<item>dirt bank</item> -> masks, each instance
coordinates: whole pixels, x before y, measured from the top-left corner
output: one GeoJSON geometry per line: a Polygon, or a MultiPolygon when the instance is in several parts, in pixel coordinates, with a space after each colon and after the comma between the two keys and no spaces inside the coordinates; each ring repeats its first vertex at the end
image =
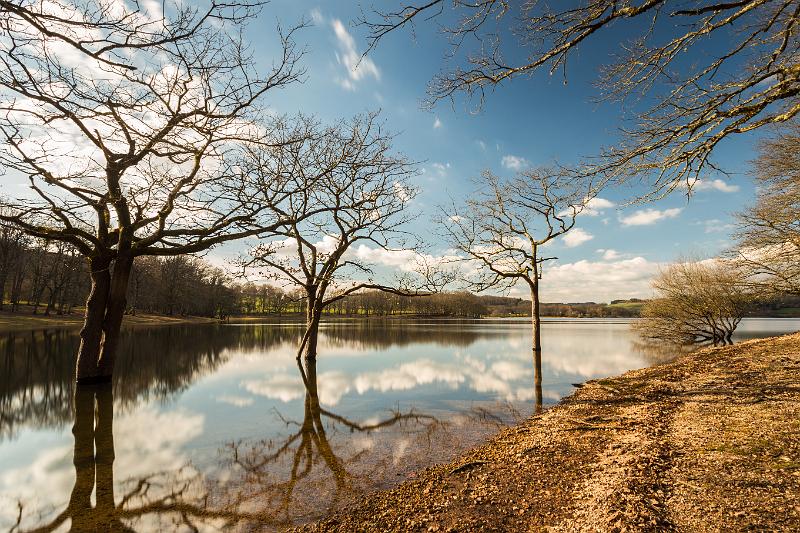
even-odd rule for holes
{"type": "Polygon", "coordinates": [[[696,352],[667,365],[629,372],[617,378],[591,381],[556,407],[520,425],[506,429],[482,447],[470,451],[455,462],[430,468],[394,489],[369,496],[364,501],[321,522],[298,529],[310,531],[800,531],[800,333],[696,352]]]}

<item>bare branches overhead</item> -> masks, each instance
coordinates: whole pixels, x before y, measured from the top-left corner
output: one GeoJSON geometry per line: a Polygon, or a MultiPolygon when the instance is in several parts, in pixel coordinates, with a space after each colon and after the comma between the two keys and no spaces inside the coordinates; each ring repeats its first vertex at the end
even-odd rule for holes
{"type": "Polygon", "coordinates": [[[726,2],[711,0],[595,0],[552,3],[530,0],[517,4],[500,0],[437,0],[418,5],[399,2],[395,9],[380,9],[366,14],[361,22],[369,29],[372,47],[392,32],[424,19],[436,19],[453,44],[444,71],[433,79],[428,90],[430,104],[464,94],[481,104],[488,93],[504,82],[543,71],[563,74],[566,84],[571,56],[602,38],[617,39],[616,57],[601,66],[598,93],[600,98],[624,103],[629,121],[617,143],[586,163],[582,173],[614,179],[640,179],[651,187],[645,198],[659,197],[684,183],[690,186],[700,173],[719,170],[711,155],[724,138],[788,120],[800,113],[800,41],[798,35],[800,4],[797,0],[746,0],[726,2]]]}
{"type": "Polygon", "coordinates": [[[758,156],[754,162],[754,174],[759,184],[755,203],[738,215],[737,247],[732,253],[743,265],[748,272],[750,282],[770,293],[800,294],[800,123],[795,121],[777,129],[772,136],[763,140],[759,147],[758,156]]]}

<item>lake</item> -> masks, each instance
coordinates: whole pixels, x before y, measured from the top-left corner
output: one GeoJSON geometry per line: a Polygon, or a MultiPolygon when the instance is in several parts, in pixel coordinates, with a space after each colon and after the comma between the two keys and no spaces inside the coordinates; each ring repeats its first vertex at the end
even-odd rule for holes
{"type": "MultiPolygon", "coordinates": [[[[295,358],[303,326],[292,321],[126,329],[112,386],[74,389],[73,366],[78,344],[77,330],[57,330],[0,333],[0,531],[89,529],[151,531],[201,531],[275,529],[320,518],[373,490],[390,487],[432,463],[450,460],[508,424],[524,419],[536,410],[529,319],[487,320],[337,320],[322,324],[317,365],[299,368],[295,358]]],[[[670,356],[640,345],[624,320],[554,319],[544,322],[542,403],[551,405],[573,390],[573,384],[657,363],[670,356]]],[[[800,320],[747,318],[736,333],[736,341],[800,330],[800,320]]]]}

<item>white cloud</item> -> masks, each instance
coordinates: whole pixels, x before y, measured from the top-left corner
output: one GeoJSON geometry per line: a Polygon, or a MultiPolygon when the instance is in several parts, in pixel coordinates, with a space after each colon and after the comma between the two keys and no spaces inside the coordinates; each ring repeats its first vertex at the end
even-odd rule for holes
{"type": "Polygon", "coordinates": [[[733,230],[736,226],[733,224],[725,222],[719,219],[708,219],[710,220],[699,221],[693,224],[704,226],[704,232],[708,234],[711,233],[718,233],[727,232],[733,230]]]}
{"type": "Polygon", "coordinates": [[[594,197],[587,202],[581,214],[588,216],[598,216],[603,214],[604,210],[615,207],[615,203],[604,198],[594,197]]]}
{"type": "MultiPolygon", "coordinates": [[[[740,189],[739,185],[731,184],[721,179],[705,180],[697,179],[689,183],[689,185],[693,191],[701,191],[714,190],[719,192],[730,193],[738,192],[740,189]]],[[[688,188],[685,182],[680,186],[683,188],[688,188]]]]}
{"type": "Polygon", "coordinates": [[[482,140],[477,140],[476,142],[481,149],[482,151],[486,151],[487,147],[486,143],[482,140]]]}
{"type": "Polygon", "coordinates": [[[529,166],[529,162],[525,158],[509,154],[502,157],[501,164],[502,162],[502,166],[508,169],[517,171],[529,166]]]}
{"type": "Polygon", "coordinates": [[[661,220],[673,218],[677,217],[682,212],[682,208],[672,208],[663,210],[651,209],[638,210],[634,213],[620,218],[620,221],[623,226],[632,226],[651,225],[661,220]]]}
{"type": "Polygon", "coordinates": [[[315,25],[320,25],[324,23],[324,18],[319,8],[313,8],[310,13],[311,18],[315,25]]]}
{"type": "Polygon", "coordinates": [[[433,126],[434,129],[438,129],[442,127],[443,125],[439,117],[436,117],[434,121],[433,126]]]}
{"type": "Polygon", "coordinates": [[[636,257],[629,259],[605,262],[582,260],[577,262],[545,267],[542,283],[542,297],[547,301],[565,302],[588,301],[609,301],[613,299],[634,298],[632,297],[647,298],[652,296],[650,281],[661,266],[642,257],[636,257]]]}
{"type": "Polygon", "coordinates": [[[437,177],[446,177],[448,170],[451,166],[449,162],[447,163],[441,163],[435,162],[431,164],[431,168],[433,169],[434,173],[437,177]]]}
{"type": "Polygon", "coordinates": [[[342,78],[336,78],[336,82],[344,88],[348,90],[356,90],[356,83],[369,77],[380,80],[380,72],[377,66],[370,57],[362,57],[356,45],[355,40],[343,24],[340,19],[331,19],[331,27],[333,28],[339,50],[336,54],[337,62],[344,67],[346,71],[346,77],[342,78]]]}
{"type": "Polygon", "coordinates": [[[593,235],[580,228],[575,228],[568,232],[563,236],[563,240],[566,246],[571,248],[576,247],[594,238],[593,235]]]}
{"type": "Polygon", "coordinates": [[[602,259],[605,261],[611,261],[622,258],[622,255],[615,250],[611,249],[598,249],[596,253],[602,254],[602,259]]]}

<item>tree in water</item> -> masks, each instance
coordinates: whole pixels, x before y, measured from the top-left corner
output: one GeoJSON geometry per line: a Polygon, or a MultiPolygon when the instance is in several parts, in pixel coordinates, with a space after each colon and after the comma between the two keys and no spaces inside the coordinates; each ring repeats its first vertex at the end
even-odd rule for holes
{"type": "MultiPolygon", "coordinates": [[[[230,527],[243,520],[254,520],[255,516],[227,509],[216,509],[211,506],[207,492],[198,474],[190,474],[181,469],[175,472],[154,473],[150,476],[139,479],[131,479],[121,484],[116,483],[114,471],[115,453],[113,426],[114,404],[112,383],[83,384],[78,383],[74,395],[74,420],[72,432],[74,438],[73,461],[75,479],[66,508],[48,521],[29,530],[39,532],[62,531],[65,524],[70,523],[70,532],[98,531],[134,532],[136,522],[145,520],[153,528],[152,521],[170,523],[177,529],[185,528],[196,531],[200,527],[221,526],[230,527]],[[125,488],[118,494],[119,487],[125,488]]],[[[20,501],[18,520],[12,531],[29,531],[23,524],[25,505],[20,501]]]]}
{"type": "Polygon", "coordinates": [[[475,291],[507,290],[521,282],[528,286],[531,297],[532,335],[535,385],[541,391],[541,325],[539,292],[543,263],[558,258],[547,255],[541,248],[574,229],[577,217],[595,195],[590,186],[583,190],[575,185],[580,182],[555,172],[543,169],[535,169],[523,172],[511,179],[503,179],[486,171],[479,182],[479,189],[460,206],[444,207],[441,223],[452,245],[461,255],[460,259],[468,263],[466,281],[475,291]]]}
{"type": "Polygon", "coordinates": [[[391,136],[383,131],[376,114],[367,114],[325,129],[308,118],[303,136],[308,140],[265,152],[256,150],[252,155],[251,172],[265,176],[264,180],[294,181],[298,192],[278,208],[293,222],[274,232],[275,238],[255,246],[241,263],[244,268],[258,270],[267,278],[296,286],[302,293],[306,316],[306,331],[297,356],[316,357],[319,324],[326,307],[359,291],[371,289],[405,295],[428,294],[445,284],[447,277],[435,269],[411,246],[405,226],[413,217],[408,208],[417,191],[409,182],[416,170],[404,156],[392,153],[391,136]],[[379,282],[373,257],[396,254],[408,272],[392,284],[379,282]]]}
{"type": "Polygon", "coordinates": [[[365,491],[359,484],[368,484],[384,465],[367,461],[359,465],[365,450],[350,452],[347,437],[342,441],[333,437],[341,435],[336,428],[344,428],[349,434],[366,435],[395,427],[407,434],[417,434],[428,439],[442,425],[435,417],[413,411],[404,412],[396,411],[379,420],[362,423],[338,414],[322,406],[320,402],[315,359],[306,359],[297,362],[305,390],[302,421],[285,420],[287,427],[297,427],[296,431],[277,442],[272,440],[259,442],[247,447],[240,443],[231,444],[232,462],[245,477],[243,494],[234,494],[234,501],[247,504],[251,501],[260,508],[266,506],[269,512],[260,512],[263,517],[259,523],[285,527],[310,518],[319,518],[312,513],[333,512],[365,491]],[[309,497],[314,499],[312,509],[302,503],[309,497]],[[289,464],[288,471],[280,475],[284,461],[289,464]],[[364,466],[377,471],[364,475],[364,466]],[[327,497],[324,508],[319,500],[322,495],[327,497]]]}
{"type": "Polygon", "coordinates": [[[263,217],[269,206],[283,201],[288,193],[278,182],[252,189],[236,162],[242,144],[288,142],[279,136],[280,124],[255,125],[260,119],[257,104],[267,92],[295,82],[302,73],[297,64],[301,55],[292,41],[292,32],[279,33],[280,55],[268,75],[258,75],[243,42],[232,29],[257,14],[257,1],[209,2],[206,9],[179,1],[145,5],[118,3],[114,6],[99,1],[54,3],[55,14],[31,5],[0,2],[0,98],[3,110],[0,120],[0,166],[29,180],[29,195],[0,205],[0,219],[32,236],[69,245],[88,261],[91,281],[75,376],[80,382],[107,381],[112,375],[131,271],[136,257],[180,255],[202,251],[224,242],[263,233],[283,222],[263,217]]]}
{"type": "Polygon", "coordinates": [[[641,313],[642,319],[634,324],[634,329],[644,338],[671,342],[679,344],[710,343],[714,345],[723,344],[732,344],[732,335],[756,296],[750,289],[743,271],[731,262],[717,260],[700,262],[683,261],[669,266],[654,278],[652,285],[656,295],[644,305],[641,313]]]}

